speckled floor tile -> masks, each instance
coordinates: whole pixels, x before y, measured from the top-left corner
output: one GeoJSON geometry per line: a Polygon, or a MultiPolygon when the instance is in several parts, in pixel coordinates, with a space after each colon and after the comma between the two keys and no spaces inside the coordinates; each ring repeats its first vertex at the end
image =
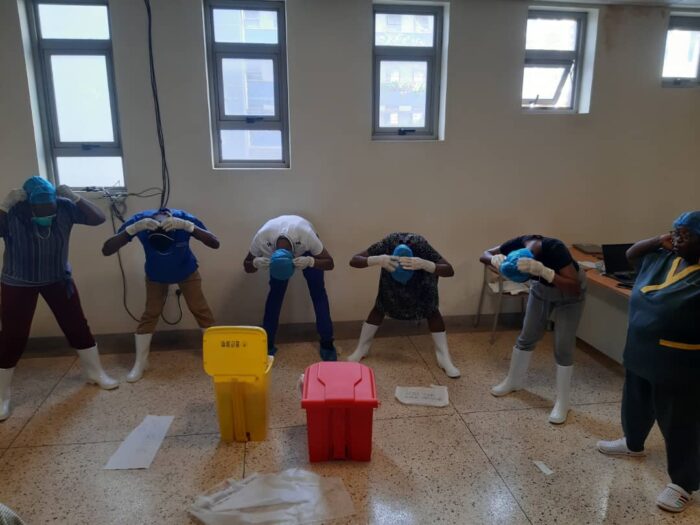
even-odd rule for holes
{"type": "Polygon", "coordinates": [[[469,428],[490,458],[532,522],[544,524],[560,523],[617,524],[700,524],[700,505],[694,505],[681,515],[672,515],[657,508],[654,503],[657,495],[668,482],[663,442],[657,428],[653,431],[646,445],[650,455],[646,458],[612,458],[598,452],[594,446],[599,439],[615,439],[620,437],[619,403],[581,406],[564,426],[553,426],[546,422],[547,409],[540,409],[468,414],[464,416],[469,428]],[[547,477],[532,463],[536,460],[544,462],[554,473],[547,477]]]}
{"type": "Polygon", "coordinates": [[[37,409],[47,397],[51,391],[75,361],[76,357],[48,357],[46,358],[29,358],[21,359],[15,371],[12,384],[11,404],[12,412],[11,417],[0,423],[0,448],[8,448],[37,409]]]}
{"type": "Polygon", "coordinates": [[[168,437],[148,470],[107,471],[102,468],[120,443],[106,443],[10,449],[0,461],[0,470],[3,480],[0,484],[0,500],[11,507],[29,524],[36,525],[55,523],[75,525],[193,524],[186,511],[195,497],[224,479],[242,477],[244,446],[240,444],[222,445],[216,435],[168,437]]]}
{"type": "Polygon", "coordinates": [[[399,524],[451,523],[458,524],[487,523],[519,524],[528,522],[458,415],[446,415],[375,421],[372,459],[369,463],[351,462],[329,462],[308,464],[306,427],[298,427],[273,430],[267,443],[247,443],[245,464],[247,476],[254,472],[275,472],[294,467],[309,469],[321,475],[341,477],[355,502],[356,514],[346,523],[399,524]]]}
{"type": "MultiPolygon", "coordinates": [[[[412,336],[412,340],[440,383],[448,386],[451,400],[460,413],[517,409],[553,406],[555,395],[555,365],[552,347],[552,334],[548,333],[535,350],[530,364],[526,388],[501,398],[490,395],[490,388],[503,380],[508,372],[512,347],[518,332],[502,332],[494,345],[490,345],[490,332],[448,334],[448,341],[454,363],[462,371],[462,377],[455,381],[445,377],[435,363],[431,336],[412,336]]],[[[572,383],[572,404],[620,402],[623,382],[623,370],[621,366],[606,360],[596,353],[588,353],[577,349],[575,357],[575,367],[572,383]]]]}
{"type": "MultiPolygon", "coordinates": [[[[118,389],[110,391],[102,390],[93,385],[86,385],[80,375],[79,364],[73,366],[14,442],[12,446],[32,446],[52,444],[83,443],[123,440],[146,415],[172,415],[176,417],[170,428],[169,435],[181,435],[219,432],[211,380],[202,369],[201,352],[153,352],[150,357],[151,367],[142,380],[133,384],[123,382],[118,389]]],[[[133,362],[133,354],[111,354],[102,357],[103,365],[108,372],[123,381],[133,362]]]]}

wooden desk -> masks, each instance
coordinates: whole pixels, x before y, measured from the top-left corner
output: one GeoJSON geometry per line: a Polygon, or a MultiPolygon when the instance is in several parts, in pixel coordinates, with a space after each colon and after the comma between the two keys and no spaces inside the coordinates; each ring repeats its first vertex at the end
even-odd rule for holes
{"type": "MultiPolygon", "coordinates": [[[[631,295],[631,290],[619,287],[617,281],[603,275],[597,270],[593,269],[586,271],[589,284],[585,306],[577,334],[579,338],[619,363],[622,363],[622,356],[626,340],[629,299],[631,295]]],[[[597,258],[570,247],[570,252],[575,260],[582,261],[599,262],[597,258]]]]}
{"type": "MultiPolygon", "coordinates": [[[[619,283],[614,279],[603,275],[598,270],[593,269],[585,271],[589,282],[593,283],[594,285],[606,288],[621,296],[628,298],[631,296],[631,289],[628,289],[618,286],[619,283]]],[[[573,247],[569,247],[571,254],[575,260],[580,261],[597,262],[601,260],[593,256],[584,253],[573,247]]]]}

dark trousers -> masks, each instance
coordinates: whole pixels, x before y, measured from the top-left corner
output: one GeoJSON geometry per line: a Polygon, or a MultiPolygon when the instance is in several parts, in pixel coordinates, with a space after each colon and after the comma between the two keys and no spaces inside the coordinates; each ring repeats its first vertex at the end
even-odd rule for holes
{"type": "Polygon", "coordinates": [[[12,286],[2,283],[0,287],[0,304],[2,327],[0,334],[0,368],[6,369],[15,367],[25,349],[37,303],[38,295],[42,296],[52,311],[59,325],[72,347],[76,349],[84,349],[93,347],[95,342],[83,313],[78,293],[72,281],[62,281],[45,286],[27,287],[12,286]]]}
{"type": "MultiPolygon", "coordinates": [[[[325,286],[323,270],[308,268],[303,271],[313,304],[316,318],[316,324],[320,339],[322,348],[330,348],[333,343],[333,327],[330,312],[329,302],[325,286]]],[[[263,327],[267,333],[268,349],[272,349],[274,346],[283,302],[289,281],[283,281],[270,278],[269,284],[270,288],[266,302],[263,323],[263,327]]]]}
{"type": "Polygon", "coordinates": [[[622,425],[629,449],[633,451],[643,451],[645,441],[656,420],[665,440],[669,476],[672,482],[691,492],[700,488],[700,386],[688,387],[652,383],[626,369],[622,406],[622,425]]]}

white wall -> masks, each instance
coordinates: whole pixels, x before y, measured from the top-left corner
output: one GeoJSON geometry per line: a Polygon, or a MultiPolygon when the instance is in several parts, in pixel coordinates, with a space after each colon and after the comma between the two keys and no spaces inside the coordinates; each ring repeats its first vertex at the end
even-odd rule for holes
{"type": "MultiPolygon", "coordinates": [[[[514,0],[453,0],[451,7],[446,135],[444,142],[395,143],[370,141],[372,8],[369,0],[288,0],[288,39],[292,169],[263,171],[212,170],[201,0],[154,0],[156,64],[173,187],[171,205],[198,214],[223,242],[219,252],[196,246],[207,295],[220,324],[257,323],[261,317],[266,289],[264,274],[244,275],[241,265],[251,237],[264,220],[281,213],[300,213],[314,222],[338,266],[326,276],[335,320],[356,320],[366,316],[376,293],[377,272],[353,270],[346,265],[351,255],[390,231],[409,230],[423,234],[455,266],[457,276],[441,283],[442,311],[450,316],[475,312],[481,276],[479,251],[517,234],[539,232],[569,241],[624,242],[666,231],[680,211],[700,208],[700,89],[662,89],[659,82],[668,14],[663,8],[613,7],[602,10],[591,109],[589,115],[526,115],[519,107],[527,3],[514,0]]],[[[127,183],[132,192],[158,184],[160,171],[147,70],[145,15],[141,0],[111,1],[116,74],[127,183]]],[[[36,171],[37,161],[17,11],[14,0],[0,2],[0,193],[5,193],[36,171]]],[[[90,323],[96,333],[129,332],[135,325],[121,309],[121,290],[116,258],[104,259],[99,250],[111,227],[75,229],[70,258],[90,323]]],[[[130,304],[138,313],[143,300],[142,250],[135,244],[123,249],[131,291],[130,304]]],[[[312,321],[313,313],[301,278],[296,277],[283,312],[283,322],[312,321]]],[[[58,335],[56,324],[43,308],[35,321],[33,335],[58,335]]],[[[158,205],[154,199],[129,201],[131,212],[158,205]]],[[[182,327],[195,326],[188,315],[182,327]]]]}

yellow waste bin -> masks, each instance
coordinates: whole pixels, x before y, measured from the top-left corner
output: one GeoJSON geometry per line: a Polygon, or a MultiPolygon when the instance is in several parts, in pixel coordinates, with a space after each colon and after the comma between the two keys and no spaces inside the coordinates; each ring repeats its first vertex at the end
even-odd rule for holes
{"type": "Polygon", "coordinates": [[[269,374],[274,358],[267,355],[267,334],[262,328],[241,326],[222,326],[206,329],[203,338],[203,351],[204,369],[213,379],[214,383],[221,438],[225,442],[263,441],[266,437],[268,422],[268,384],[269,374]]]}

